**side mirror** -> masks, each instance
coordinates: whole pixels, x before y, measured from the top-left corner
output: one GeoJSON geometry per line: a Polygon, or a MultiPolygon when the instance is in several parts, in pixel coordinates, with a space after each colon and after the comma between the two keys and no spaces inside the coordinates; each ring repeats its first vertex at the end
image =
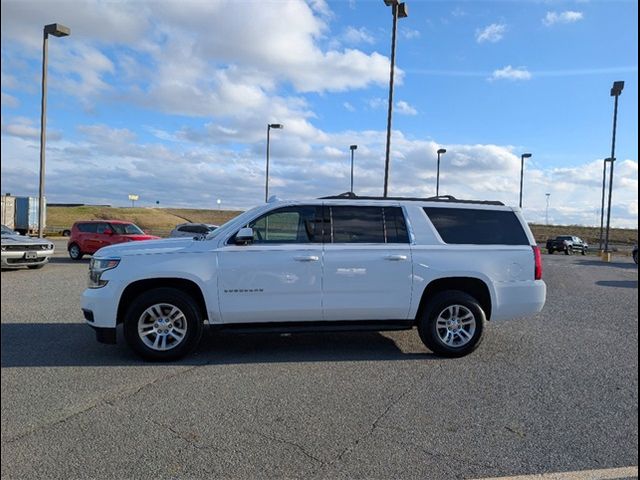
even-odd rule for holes
{"type": "Polygon", "coordinates": [[[245,227],[240,229],[236,235],[235,240],[236,245],[245,245],[253,243],[253,239],[254,235],[253,229],[249,227],[245,227]]]}

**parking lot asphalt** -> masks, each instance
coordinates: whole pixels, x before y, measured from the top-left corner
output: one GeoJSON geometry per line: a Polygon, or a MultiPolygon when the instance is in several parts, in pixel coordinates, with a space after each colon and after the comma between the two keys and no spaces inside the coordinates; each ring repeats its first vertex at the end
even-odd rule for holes
{"type": "Polygon", "coordinates": [[[132,355],[119,336],[118,346],[100,345],[82,320],[78,301],[86,283],[88,261],[74,262],[67,258],[61,241],[55,258],[42,270],[2,271],[1,360],[2,478],[96,479],[233,478],[476,478],[638,466],[638,305],[637,266],[627,257],[617,257],[609,264],[592,257],[544,255],[548,300],[543,312],[532,318],[489,324],[483,344],[472,355],[459,359],[441,359],[430,354],[420,341],[416,331],[275,336],[269,335],[207,335],[195,355],[174,364],[147,364],[132,355]]]}

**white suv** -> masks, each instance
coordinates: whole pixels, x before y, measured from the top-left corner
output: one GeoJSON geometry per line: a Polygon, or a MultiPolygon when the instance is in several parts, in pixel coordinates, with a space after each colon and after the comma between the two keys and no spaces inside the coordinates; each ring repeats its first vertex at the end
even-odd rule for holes
{"type": "Polygon", "coordinates": [[[282,332],[352,330],[396,330],[417,328],[423,342],[434,353],[452,357],[468,354],[479,345],[486,321],[533,315],[542,309],[546,295],[539,249],[519,210],[494,202],[461,201],[453,198],[411,199],[336,196],[308,201],[278,201],[261,205],[234,218],[205,237],[171,239],[115,245],[100,249],[91,259],[89,287],[83,294],[82,307],[86,321],[96,330],[98,342],[116,343],[116,325],[123,323],[125,340],[137,353],[149,360],[168,360],[182,357],[199,345],[205,319],[214,328],[242,332],[265,331],[282,332]]]}

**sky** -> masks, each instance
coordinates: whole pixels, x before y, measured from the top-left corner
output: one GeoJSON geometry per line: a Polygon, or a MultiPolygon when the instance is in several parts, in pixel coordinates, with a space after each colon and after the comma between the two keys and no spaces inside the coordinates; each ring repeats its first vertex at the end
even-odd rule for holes
{"type": "MultiPolygon", "coordinates": [[[[264,202],[267,124],[280,122],[285,128],[270,131],[269,193],[283,199],[304,199],[342,193],[350,189],[351,144],[359,146],[354,152],[354,192],[361,195],[383,195],[392,23],[392,10],[381,0],[207,0],[195,1],[1,0],[1,193],[38,196],[43,25],[58,22],[71,28],[70,37],[49,37],[46,167],[46,197],[50,203],[130,205],[128,194],[140,195],[136,206],[245,209],[264,202]]],[[[609,94],[613,80],[626,82],[619,100],[611,225],[638,228],[638,3],[632,0],[446,1],[406,0],[409,16],[398,20],[389,182],[389,196],[425,197],[436,194],[436,151],[441,147],[440,193],[466,199],[495,200],[518,206],[521,153],[531,153],[524,166],[523,213],[529,222],[590,225],[600,224],[603,159],[611,155],[614,100],[609,94]]]]}

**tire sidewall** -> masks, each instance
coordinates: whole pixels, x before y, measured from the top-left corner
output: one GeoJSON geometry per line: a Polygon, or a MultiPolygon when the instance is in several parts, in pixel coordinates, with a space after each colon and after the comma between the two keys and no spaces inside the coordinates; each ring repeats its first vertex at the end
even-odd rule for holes
{"type": "Polygon", "coordinates": [[[81,259],[83,255],[78,244],[74,243],[69,246],[68,252],[71,259],[75,260],[79,260],[81,259]],[[77,250],[78,254],[74,256],[72,252],[74,248],[74,246],[77,250]]]}
{"type": "Polygon", "coordinates": [[[486,323],[486,316],[479,303],[475,298],[466,293],[461,291],[450,290],[436,294],[432,299],[428,301],[428,305],[418,321],[418,328],[420,336],[424,344],[435,354],[448,357],[459,357],[464,356],[474,351],[480,344],[483,337],[484,328],[486,323]],[[436,328],[436,320],[442,311],[452,305],[462,305],[471,311],[475,318],[476,324],[476,329],[473,337],[466,345],[459,347],[452,347],[447,345],[441,340],[436,328]]]}
{"type": "Polygon", "coordinates": [[[142,293],[132,301],[124,317],[124,336],[130,347],[144,359],[152,361],[167,361],[176,360],[185,356],[197,347],[202,336],[203,328],[203,319],[195,300],[188,294],[180,290],[171,288],[157,288],[142,293]],[[183,341],[173,349],[166,351],[156,351],[144,344],[138,333],[138,321],[143,312],[151,306],[159,303],[164,303],[173,305],[180,309],[186,318],[187,326],[187,332],[183,341]]]}

